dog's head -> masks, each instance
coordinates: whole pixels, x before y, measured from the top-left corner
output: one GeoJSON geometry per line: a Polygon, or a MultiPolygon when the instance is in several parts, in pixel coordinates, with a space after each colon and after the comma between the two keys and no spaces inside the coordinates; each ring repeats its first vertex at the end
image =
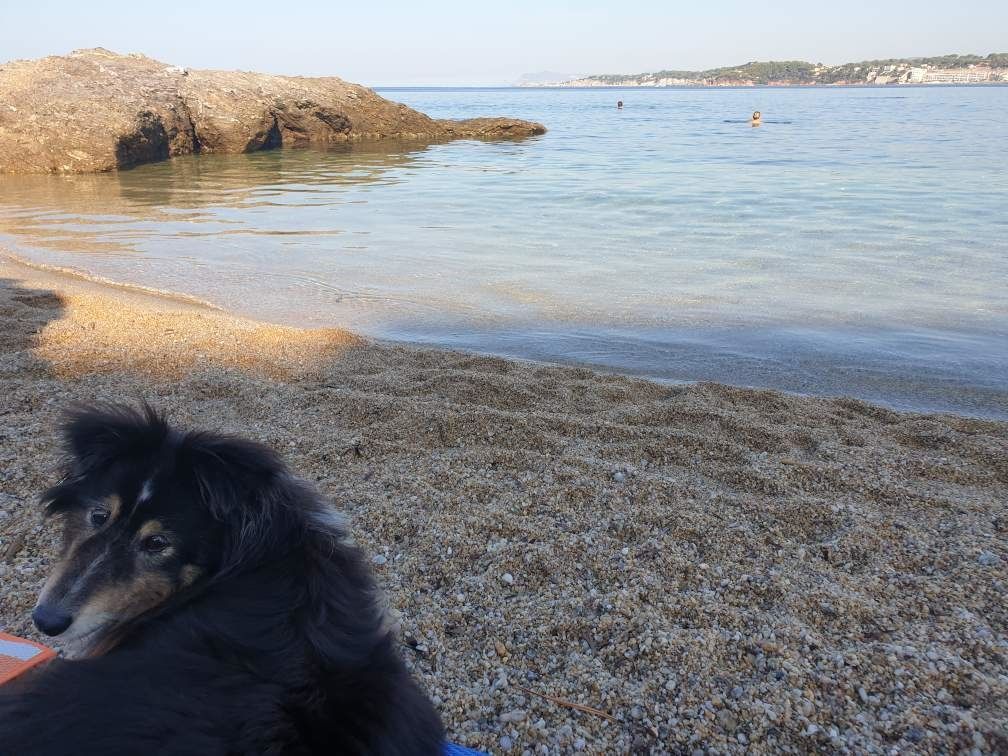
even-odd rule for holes
{"type": "Polygon", "coordinates": [[[64,552],[47,580],[32,616],[37,627],[46,634],[59,637],[68,655],[83,655],[107,645],[125,625],[173,600],[193,593],[228,569],[238,550],[246,553],[260,543],[269,508],[260,499],[283,467],[267,448],[241,440],[207,434],[179,434],[147,407],[142,412],[117,406],[79,411],[70,418],[65,433],[69,462],[66,478],[44,495],[47,515],[60,518],[64,525],[64,552]]]}

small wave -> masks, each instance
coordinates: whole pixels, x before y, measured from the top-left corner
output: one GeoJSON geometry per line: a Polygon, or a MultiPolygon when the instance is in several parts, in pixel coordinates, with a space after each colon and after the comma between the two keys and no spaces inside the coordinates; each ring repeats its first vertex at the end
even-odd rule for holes
{"type": "Polygon", "coordinates": [[[0,249],[0,258],[5,259],[18,265],[48,273],[71,278],[111,288],[154,296],[160,299],[174,301],[217,311],[225,312],[225,309],[209,301],[190,295],[174,291],[119,281],[78,269],[38,262],[20,256],[6,250],[0,249]]]}

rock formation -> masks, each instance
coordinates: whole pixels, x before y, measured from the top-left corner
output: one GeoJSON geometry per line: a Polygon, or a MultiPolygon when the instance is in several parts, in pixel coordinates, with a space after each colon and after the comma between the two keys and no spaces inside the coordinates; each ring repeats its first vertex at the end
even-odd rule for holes
{"type": "Polygon", "coordinates": [[[139,54],[119,55],[100,48],[58,56],[0,65],[0,173],[87,173],[123,168],[179,155],[204,152],[237,153],[283,146],[322,145],[353,140],[391,138],[424,140],[525,137],[546,132],[540,124],[505,118],[485,118],[462,121],[435,120],[403,105],[384,99],[371,90],[334,77],[316,78],[280,76],[243,72],[191,70],[165,64],[139,54]]]}

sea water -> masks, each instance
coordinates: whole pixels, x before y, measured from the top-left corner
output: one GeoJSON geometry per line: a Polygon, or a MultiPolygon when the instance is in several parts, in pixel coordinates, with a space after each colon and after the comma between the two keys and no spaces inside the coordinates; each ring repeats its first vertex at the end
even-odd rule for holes
{"type": "Polygon", "coordinates": [[[711,380],[814,394],[851,395],[899,408],[1007,418],[1008,404],[1008,87],[893,87],[888,88],[626,89],[395,89],[380,93],[440,118],[505,115],[541,121],[549,133],[521,141],[424,144],[394,142],[225,156],[187,157],[102,176],[0,177],[0,245],[32,260],[81,269],[107,278],[190,294],[245,315],[288,324],[342,326],[379,337],[551,362],[578,363],[670,381],[711,380]],[[747,116],[759,109],[765,125],[751,129],[747,116]]]}

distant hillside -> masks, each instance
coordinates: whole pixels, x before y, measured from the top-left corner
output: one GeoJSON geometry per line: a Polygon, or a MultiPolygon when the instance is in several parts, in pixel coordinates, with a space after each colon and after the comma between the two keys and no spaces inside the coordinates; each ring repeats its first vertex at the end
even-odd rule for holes
{"type": "Polygon", "coordinates": [[[742,65],[699,71],[666,70],[632,75],[618,74],[597,75],[563,81],[526,83],[522,86],[565,86],[569,87],[622,86],[747,86],[846,85],[924,83],[987,83],[1008,82],[1008,53],[993,53],[984,57],[973,55],[948,55],[936,57],[874,60],[831,66],[800,61],[750,62],[742,65]]]}

